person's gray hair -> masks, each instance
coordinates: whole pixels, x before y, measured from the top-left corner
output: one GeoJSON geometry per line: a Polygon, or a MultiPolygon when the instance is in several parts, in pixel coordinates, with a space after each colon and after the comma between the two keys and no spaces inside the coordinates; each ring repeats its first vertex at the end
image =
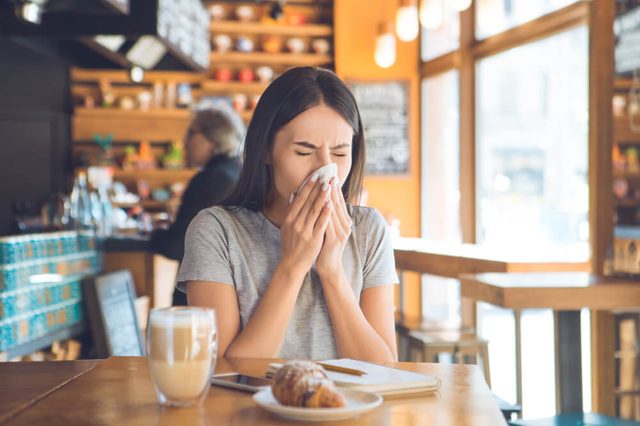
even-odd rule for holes
{"type": "Polygon", "coordinates": [[[235,113],[231,111],[225,111],[221,109],[211,108],[196,111],[192,120],[190,127],[193,133],[199,133],[215,146],[215,153],[236,156],[238,153],[244,137],[244,125],[239,117],[231,117],[235,113]]]}

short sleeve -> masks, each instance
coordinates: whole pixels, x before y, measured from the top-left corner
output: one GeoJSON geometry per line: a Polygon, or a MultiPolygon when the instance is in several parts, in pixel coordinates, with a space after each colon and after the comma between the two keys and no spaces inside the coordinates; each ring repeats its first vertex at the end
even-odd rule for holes
{"type": "Polygon", "coordinates": [[[176,278],[178,289],[184,292],[184,286],[187,281],[202,281],[224,283],[235,287],[229,255],[229,242],[221,218],[225,213],[219,206],[200,211],[191,222],[186,231],[184,256],[176,278]]]}
{"type": "Polygon", "coordinates": [[[395,259],[389,231],[388,231],[386,222],[380,213],[374,209],[367,209],[366,218],[361,225],[366,227],[364,230],[367,236],[366,241],[366,255],[363,273],[363,289],[381,286],[398,284],[399,280],[395,266],[395,259]]]}

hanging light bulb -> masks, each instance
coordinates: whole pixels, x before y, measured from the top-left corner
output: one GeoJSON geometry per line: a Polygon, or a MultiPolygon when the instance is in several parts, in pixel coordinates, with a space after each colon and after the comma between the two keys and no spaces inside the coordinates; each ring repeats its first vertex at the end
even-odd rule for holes
{"type": "Polygon", "coordinates": [[[426,28],[431,30],[436,29],[442,24],[443,20],[443,0],[422,0],[420,7],[419,15],[420,23],[426,28]]]}
{"type": "Polygon", "coordinates": [[[387,68],[393,65],[396,59],[396,41],[392,23],[387,21],[379,24],[378,33],[376,37],[374,58],[377,65],[383,68],[387,68]]]}
{"type": "Polygon", "coordinates": [[[453,7],[456,11],[461,12],[467,9],[471,6],[472,2],[472,0],[453,0],[453,7]]]}
{"type": "Polygon", "coordinates": [[[419,31],[419,25],[417,0],[400,0],[400,5],[396,13],[396,32],[398,37],[401,41],[408,42],[415,40],[417,38],[419,31]]]}

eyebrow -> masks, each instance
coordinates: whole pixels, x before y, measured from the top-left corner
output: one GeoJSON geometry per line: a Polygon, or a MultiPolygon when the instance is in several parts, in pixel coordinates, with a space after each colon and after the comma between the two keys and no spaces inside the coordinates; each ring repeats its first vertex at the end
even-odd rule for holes
{"type": "MultiPolygon", "coordinates": [[[[294,142],[294,144],[305,148],[312,149],[318,149],[318,146],[315,145],[311,143],[303,141],[299,141],[301,142],[294,142]]],[[[338,149],[350,147],[352,145],[349,143],[343,143],[330,147],[330,150],[336,150],[338,149]]]]}

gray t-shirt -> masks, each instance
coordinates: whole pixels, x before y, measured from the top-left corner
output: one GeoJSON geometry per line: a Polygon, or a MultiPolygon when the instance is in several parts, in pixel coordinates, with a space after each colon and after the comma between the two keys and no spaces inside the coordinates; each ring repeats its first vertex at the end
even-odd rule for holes
{"type": "MultiPolygon", "coordinates": [[[[241,328],[247,324],[267,288],[281,255],[281,243],[280,230],[265,218],[262,213],[243,208],[212,207],[203,210],[193,219],[187,230],[185,244],[185,254],[177,276],[178,288],[184,291],[184,282],[189,281],[203,281],[223,283],[235,287],[240,312],[241,328]]],[[[343,255],[343,266],[355,295],[359,301],[362,289],[398,283],[392,246],[384,219],[375,209],[355,206],[352,211],[352,232],[343,255]]],[[[306,359],[319,360],[338,357],[331,323],[320,280],[313,268],[306,276],[298,296],[279,356],[286,359],[306,359]]]]}

